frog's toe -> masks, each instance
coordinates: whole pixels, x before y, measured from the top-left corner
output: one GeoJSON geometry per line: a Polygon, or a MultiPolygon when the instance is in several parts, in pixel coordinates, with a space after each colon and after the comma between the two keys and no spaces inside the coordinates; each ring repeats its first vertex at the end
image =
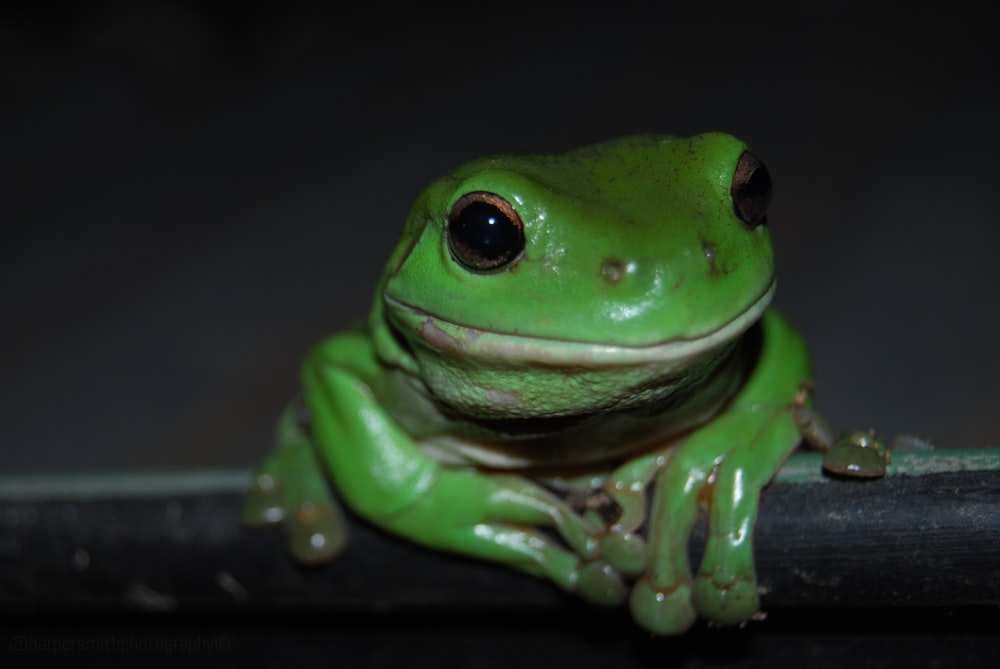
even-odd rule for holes
{"type": "Polygon", "coordinates": [[[588,563],[581,568],[579,572],[577,590],[581,597],[596,604],[607,605],[616,605],[624,601],[627,591],[625,586],[617,571],[606,562],[598,560],[588,563]]]}
{"type": "Polygon", "coordinates": [[[283,486],[272,476],[268,474],[259,474],[255,478],[241,512],[241,518],[244,524],[251,527],[263,527],[275,525],[284,520],[286,513],[286,504],[283,486]]]}
{"type": "Polygon", "coordinates": [[[601,540],[600,551],[602,558],[612,565],[622,576],[631,577],[641,574],[645,569],[647,561],[647,546],[645,541],[640,535],[629,532],[623,532],[611,531],[601,540]]]}
{"type": "Polygon", "coordinates": [[[317,505],[307,501],[297,508],[290,520],[289,526],[291,549],[293,556],[300,562],[307,564],[323,563],[331,560],[343,550],[347,542],[347,534],[343,519],[336,507],[329,505],[317,505]]]}
{"type": "Polygon", "coordinates": [[[823,462],[824,469],[829,473],[852,478],[878,478],[884,476],[887,470],[887,455],[884,445],[869,433],[856,432],[838,441],[834,447],[825,454],[823,462]]]}
{"type": "Polygon", "coordinates": [[[608,524],[625,533],[632,532],[638,529],[642,526],[646,516],[647,502],[645,492],[641,489],[612,490],[610,496],[614,502],[617,513],[615,518],[608,524]]]}
{"type": "Polygon", "coordinates": [[[691,598],[691,583],[686,580],[679,582],[671,588],[655,587],[645,575],[638,580],[633,588],[630,599],[630,606],[632,614],[637,623],[654,634],[673,635],[682,633],[692,626],[696,618],[695,610],[691,598]]]}
{"type": "Polygon", "coordinates": [[[756,580],[752,578],[737,578],[730,583],[722,584],[715,581],[708,575],[700,574],[695,578],[693,600],[696,608],[706,618],[713,622],[725,625],[737,625],[747,622],[759,611],[760,601],[756,580]]]}
{"type": "Polygon", "coordinates": [[[798,406],[792,409],[792,416],[801,437],[807,445],[818,450],[827,451],[833,447],[835,440],[833,430],[822,416],[810,408],[798,406]]]}

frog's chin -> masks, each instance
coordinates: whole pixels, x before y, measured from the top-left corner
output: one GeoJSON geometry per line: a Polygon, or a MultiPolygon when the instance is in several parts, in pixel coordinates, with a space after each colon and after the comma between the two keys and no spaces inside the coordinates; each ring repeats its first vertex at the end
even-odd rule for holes
{"type": "Polygon", "coordinates": [[[630,346],[535,337],[480,329],[452,322],[400,301],[387,294],[384,298],[388,317],[415,343],[443,355],[505,368],[527,366],[573,369],[586,368],[590,369],[655,365],[663,369],[675,365],[682,366],[692,360],[727,346],[759,320],[772,300],[776,284],[773,280],[763,294],[735,317],[718,327],[694,338],[677,338],[642,346],[630,346]]]}

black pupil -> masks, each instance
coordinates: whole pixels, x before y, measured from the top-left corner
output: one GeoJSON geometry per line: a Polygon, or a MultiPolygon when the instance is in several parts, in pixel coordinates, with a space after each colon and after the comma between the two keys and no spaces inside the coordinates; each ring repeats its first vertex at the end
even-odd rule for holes
{"type": "Polygon", "coordinates": [[[484,270],[495,269],[507,264],[516,258],[524,246],[523,235],[520,226],[513,221],[497,206],[485,201],[475,201],[468,204],[450,221],[449,232],[453,249],[460,261],[474,269],[484,270]]]}
{"type": "Polygon", "coordinates": [[[767,170],[762,164],[755,168],[741,191],[741,195],[753,198],[769,198],[772,186],[770,176],[767,170]]]}

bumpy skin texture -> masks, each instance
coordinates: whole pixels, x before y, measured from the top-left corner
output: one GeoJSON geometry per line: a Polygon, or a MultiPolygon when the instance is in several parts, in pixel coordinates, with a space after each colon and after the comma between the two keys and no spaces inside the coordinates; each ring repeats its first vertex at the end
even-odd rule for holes
{"type": "Polygon", "coordinates": [[[277,448],[261,467],[244,516],[255,525],[290,520],[293,553],[305,562],[328,561],[344,547],[347,536],[327,480],[353,511],[386,530],[429,547],[499,562],[541,577],[597,603],[616,604],[628,598],[636,622],[657,634],[684,632],[698,616],[727,625],[749,620],[760,608],[751,547],[759,493],[800,439],[793,414],[807,403],[803,389],[810,376],[806,346],[780,315],[767,307],[774,287],[774,257],[763,215],[770,184],[766,172],[735,138],[715,133],[686,138],[630,137],[557,156],[502,156],[473,161],[430,185],[418,199],[377,288],[371,315],[364,325],[320,343],[305,362],[303,380],[308,421],[290,407],[280,423],[277,448]],[[476,266],[455,230],[470,196],[512,219],[523,236],[497,266],[476,266]],[[688,537],[701,514],[709,526],[705,555],[694,573],[688,563],[688,537]]]}

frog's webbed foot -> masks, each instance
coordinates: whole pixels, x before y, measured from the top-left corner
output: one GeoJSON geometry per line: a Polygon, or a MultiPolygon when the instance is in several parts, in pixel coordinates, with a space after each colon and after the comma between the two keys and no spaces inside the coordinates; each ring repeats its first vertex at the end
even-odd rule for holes
{"type": "Polygon", "coordinates": [[[266,527],[286,523],[288,528],[292,555],[305,565],[330,561],[342,551],[347,541],[347,532],[342,513],[321,471],[309,439],[308,428],[302,409],[296,402],[286,409],[279,423],[276,446],[255,473],[253,483],[242,510],[242,522],[249,527],[266,527]]]}

